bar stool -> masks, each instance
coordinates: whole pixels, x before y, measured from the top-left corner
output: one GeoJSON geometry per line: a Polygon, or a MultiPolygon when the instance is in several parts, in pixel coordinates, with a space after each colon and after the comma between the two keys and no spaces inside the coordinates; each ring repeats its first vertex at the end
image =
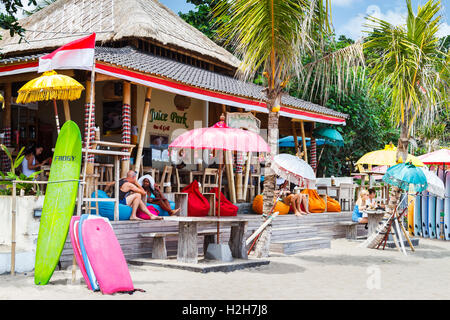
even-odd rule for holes
{"type": "Polygon", "coordinates": [[[173,192],[172,191],[172,187],[171,184],[173,168],[172,166],[165,166],[161,176],[161,180],[160,181],[159,186],[162,192],[169,193],[173,192]]]}
{"type": "Polygon", "coordinates": [[[205,168],[203,173],[202,184],[202,191],[203,193],[207,193],[210,189],[218,187],[218,169],[210,168],[205,168]]]}

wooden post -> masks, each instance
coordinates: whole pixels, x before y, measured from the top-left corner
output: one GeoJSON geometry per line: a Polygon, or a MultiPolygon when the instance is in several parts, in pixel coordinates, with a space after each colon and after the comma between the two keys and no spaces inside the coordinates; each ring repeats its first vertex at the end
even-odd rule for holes
{"type": "Polygon", "coordinates": [[[115,194],[114,213],[114,221],[118,221],[119,219],[119,190],[120,170],[120,163],[119,156],[114,156],[115,166],[115,194]]]}
{"type": "Polygon", "coordinates": [[[293,136],[294,140],[295,153],[297,154],[299,151],[298,138],[297,133],[296,126],[294,121],[291,121],[292,127],[293,136]]]}
{"type": "Polygon", "coordinates": [[[12,183],[12,205],[11,203],[12,209],[12,223],[11,244],[11,275],[14,276],[15,274],[15,263],[16,243],[16,183],[14,180],[12,183]]]}
{"type": "Polygon", "coordinates": [[[248,152],[248,157],[246,165],[245,175],[244,179],[243,196],[243,200],[246,201],[247,197],[248,185],[250,173],[250,168],[252,156],[252,152],[248,152]]]}
{"type": "Polygon", "coordinates": [[[148,87],[147,86],[145,101],[144,109],[141,127],[140,134],[139,142],[137,152],[135,164],[135,171],[139,173],[141,162],[141,160],[146,131],[150,106],[152,90],[152,88],[148,87]]]}
{"type": "MultiPolygon", "coordinates": [[[[91,80],[87,80],[86,83],[86,99],[85,101],[87,108],[90,108],[91,99],[92,97],[92,106],[93,112],[92,116],[91,123],[89,123],[89,119],[85,118],[85,143],[87,143],[87,136],[89,133],[89,128],[95,121],[95,108],[94,110],[95,102],[95,81],[93,84],[91,80]]],[[[92,155],[87,155],[87,159],[85,161],[85,167],[86,165],[85,172],[88,177],[86,180],[86,185],[84,186],[85,196],[90,197],[89,193],[93,184],[94,165],[94,161],[92,159],[95,157],[92,155]]],[[[90,136],[95,135],[94,128],[91,128],[90,136]]],[[[93,139],[90,137],[90,145],[93,139]]],[[[87,117],[86,113],[85,117],[87,117]]]]}
{"type": "Polygon", "coordinates": [[[63,100],[64,111],[65,119],[66,122],[70,120],[71,120],[69,104],[68,100],[63,100]]]}
{"type": "Polygon", "coordinates": [[[231,231],[229,243],[229,246],[232,253],[232,256],[238,259],[247,259],[248,257],[246,249],[245,241],[245,236],[247,229],[248,221],[240,222],[238,225],[231,225],[231,231]]]}
{"type": "MultiPolygon", "coordinates": [[[[5,83],[4,88],[4,100],[5,108],[3,112],[3,129],[4,135],[3,144],[8,147],[11,147],[11,137],[12,133],[11,126],[11,107],[12,87],[10,81],[9,83],[5,83]]],[[[10,169],[10,163],[9,159],[6,154],[7,153],[2,152],[1,155],[3,169],[4,173],[10,169]]]]}
{"type": "Polygon", "coordinates": [[[306,139],[304,127],[304,122],[305,121],[301,120],[300,123],[302,139],[303,149],[304,154],[304,158],[305,162],[308,162],[307,154],[306,139]]]}
{"type": "Polygon", "coordinates": [[[236,203],[236,191],[234,181],[233,164],[231,151],[225,151],[225,163],[227,175],[229,191],[230,195],[230,200],[232,203],[236,203]]]}
{"type": "MultiPolygon", "coordinates": [[[[131,108],[131,83],[127,81],[123,81],[123,104],[122,109],[123,107],[122,114],[122,143],[131,143],[131,115],[128,108],[131,108]]],[[[121,162],[121,176],[125,177],[130,168],[130,161],[129,157],[124,157],[121,162]]]]}
{"type": "Polygon", "coordinates": [[[197,222],[179,222],[179,237],[178,244],[177,261],[184,263],[197,263],[198,261],[197,233],[197,222]]]}

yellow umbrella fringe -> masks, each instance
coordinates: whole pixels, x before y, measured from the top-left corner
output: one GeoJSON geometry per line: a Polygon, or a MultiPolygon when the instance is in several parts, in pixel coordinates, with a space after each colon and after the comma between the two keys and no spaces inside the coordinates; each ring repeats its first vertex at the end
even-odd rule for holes
{"type": "Polygon", "coordinates": [[[52,99],[61,100],[70,100],[70,101],[79,99],[84,88],[82,89],[76,88],[78,89],[50,90],[52,91],[41,90],[43,89],[32,91],[24,92],[20,92],[17,99],[17,103],[25,103],[23,104],[40,101],[54,100],[52,99]]]}

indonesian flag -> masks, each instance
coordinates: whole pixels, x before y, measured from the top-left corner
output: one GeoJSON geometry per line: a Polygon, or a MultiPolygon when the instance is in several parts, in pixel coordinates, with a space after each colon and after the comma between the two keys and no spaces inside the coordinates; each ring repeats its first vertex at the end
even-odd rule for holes
{"type": "Polygon", "coordinates": [[[38,73],[58,69],[73,69],[92,70],[94,62],[95,38],[96,34],[94,32],[93,34],[69,43],[46,55],[39,58],[39,62],[38,73]]]}

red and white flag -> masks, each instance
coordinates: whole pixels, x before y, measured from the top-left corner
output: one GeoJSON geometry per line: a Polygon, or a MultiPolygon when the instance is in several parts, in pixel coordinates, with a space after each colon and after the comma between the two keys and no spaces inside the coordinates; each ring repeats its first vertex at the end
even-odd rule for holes
{"type": "Polygon", "coordinates": [[[39,73],[56,69],[72,69],[93,70],[94,59],[95,41],[96,34],[94,33],[88,36],[71,42],[46,55],[39,58],[38,74],[39,73]]]}

